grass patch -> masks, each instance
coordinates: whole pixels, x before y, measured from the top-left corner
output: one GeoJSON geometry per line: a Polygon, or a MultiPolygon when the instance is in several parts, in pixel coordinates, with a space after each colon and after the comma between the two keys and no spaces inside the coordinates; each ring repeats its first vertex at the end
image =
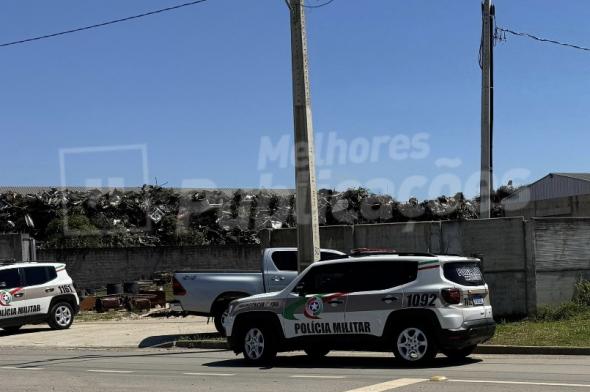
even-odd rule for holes
{"type": "Polygon", "coordinates": [[[572,303],[567,303],[559,306],[541,309],[536,319],[505,323],[499,323],[495,335],[487,344],[531,346],[549,346],[590,347],[590,307],[572,303]]]}
{"type": "Polygon", "coordinates": [[[124,320],[135,319],[139,318],[139,315],[130,312],[124,311],[108,311],[103,313],[91,312],[81,312],[76,316],[75,321],[78,322],[86,322],[109,321],[119,321],[124,320]]]}

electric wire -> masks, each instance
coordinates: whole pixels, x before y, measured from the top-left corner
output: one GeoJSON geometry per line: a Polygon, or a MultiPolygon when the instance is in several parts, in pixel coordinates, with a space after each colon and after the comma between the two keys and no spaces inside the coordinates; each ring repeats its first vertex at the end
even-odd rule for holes
{"type": "Polygon", "coordinates": [[[178,9],[205,2],[206,0],[197,0],[189,2],[140,14],[118,19],[82,27],[60,32],[14,41],[0,44],[0,47],[4,47],[36,41],[55,37],[78,32],[106,26],[118,23],[132,20],[161,13],[178,9]]]}
{"type": "Polygon", "coordinates": [[[590,51],[590,47],[585,47],[575,44],[567,43],[551,39],[542,38],[532,34],[524,32],[520,32],[500,27],[496,27],[496,38],[501,41],[506,41],[506,33],[516,36],[525,37],[541,42],[554,44],[566,47],[584,51],[590,51]]]}

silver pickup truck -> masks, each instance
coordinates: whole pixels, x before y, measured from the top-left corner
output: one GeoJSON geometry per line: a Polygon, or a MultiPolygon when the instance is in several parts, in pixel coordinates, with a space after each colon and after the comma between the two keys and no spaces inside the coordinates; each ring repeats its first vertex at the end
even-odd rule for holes
{"type": "MultiPolygon", "coordinates": [[[[236,299],[258,294],[279,291],[285,288],[297,275],[297,248],[268,248],[263,251],[260,271],[216,271],[212,270],[192,271],[179,271],[174,273],[173,282],[173,291],[176,301],[186,313],[214,318],[215,327],[220,333],[224,333],[223,322],[229,303],[236,299]]],[[[321,260],[339,259],[349,257],[344,253],[335,250],[321,249],[321,260]]]]}

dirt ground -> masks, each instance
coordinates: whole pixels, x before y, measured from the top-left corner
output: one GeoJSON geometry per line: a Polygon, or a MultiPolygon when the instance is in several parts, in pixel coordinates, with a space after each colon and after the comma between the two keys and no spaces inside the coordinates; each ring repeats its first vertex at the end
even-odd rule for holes
{"type": "Polygon", "coordinates": [[[69,330],[54,331],[45,325],[24,326],[20,331],[14,334],[10,334],[0,331],[0,347],[55,347],[102,348],[119,347],[130,348],[164,347],[181,337],[202,333],[211,333],[216,331],[212,321],[207,325],[207,318],[192,316],[184,318],[179,317],[171,318],[147,318],[115,320],[75,322],[69,330]]]}

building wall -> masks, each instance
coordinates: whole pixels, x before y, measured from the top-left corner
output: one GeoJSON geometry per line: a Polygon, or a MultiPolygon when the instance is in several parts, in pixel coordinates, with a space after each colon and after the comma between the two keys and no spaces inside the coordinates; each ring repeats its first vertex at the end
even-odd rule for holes
{"type": "Polygon", "coordinates": [[[556,198],[544,200],[533,201],[526,203],[519,204],[503,202],[506,216],[511,217],[518,216],[522,216],[528,219],[536,217],[590,217],[590,194],[586,195],[556,198]]]}

